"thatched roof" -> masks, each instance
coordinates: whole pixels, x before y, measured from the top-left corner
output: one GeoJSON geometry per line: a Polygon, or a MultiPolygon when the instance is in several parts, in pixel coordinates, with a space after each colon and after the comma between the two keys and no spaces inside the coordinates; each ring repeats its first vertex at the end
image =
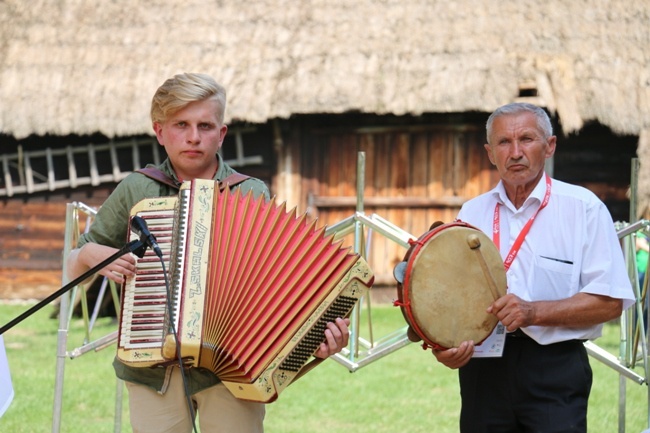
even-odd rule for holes
{"type": "Polygon", "coordinates": [[[411,114],[476,110],[488,112],[500,105],[515,100],[522,85],[536,88],[543,103],[558,115],[565,133],[579,130],[586,121],[596,120],[617,132],[637,135],[650,128],[650,1],[631,0],[499,0],[451,1],[433,0],[219,0],[152,1],[134,0],[5,0],[0,3],[0,132],[22,138],[30,134],[102,133],[110,137],[150,133],[149,104],[153,92],[167,77],[182,71],[208,72],[225,85],[229,93],[227,119],[255,122],[302,113],[337,113],[353,110],[376,113],[411,114]]]}

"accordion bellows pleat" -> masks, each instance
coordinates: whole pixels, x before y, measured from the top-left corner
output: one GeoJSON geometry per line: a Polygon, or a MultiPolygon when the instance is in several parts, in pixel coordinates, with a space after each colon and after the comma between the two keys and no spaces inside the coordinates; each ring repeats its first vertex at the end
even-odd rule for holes
{"type": "Polygon", "coordinates": [[[171,282],[168,296],[163,270],[158,259],[150,252],[138,260],[136,276],[127,280],[123,287],[118,348],[118,359],[128,365],[144,367],[171,362],[180,356],[188,366],[206,368],[215,373],[237,398],[255,401],[274,401],[280,391],[293,381],[323,340],[326,322],[347,315],[372,284],[373,275],[363,258],[337,243],[313,222],[307,223],[305,215],[297,216],[295,209],[288,212],[285,205],[226,188],[221,191],[215,181],[196,180],[182,185],[178,196],[142,200],[132,208],[131,214],[143,217],[163,250],[171,282]]]}

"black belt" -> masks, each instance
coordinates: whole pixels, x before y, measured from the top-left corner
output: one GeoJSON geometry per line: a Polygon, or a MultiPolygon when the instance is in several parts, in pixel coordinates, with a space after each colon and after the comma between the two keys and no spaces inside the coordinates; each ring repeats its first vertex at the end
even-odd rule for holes
{"type": "MultiPolygon", "coordinates": [[[[515,330],[516,331],[506,333],[507,338],[527,339],[535,341],[535,340],[519,328],[515,330]]],[[[583,343],[588,340],[584,340],[572,339],[573,340],[568,340],[557,343],[565,343],[572,342],[583,343]]]]}
{"type": "Polygon", "coordinates": [[[518,328],[514,331],[510,332],[506,334],[507,337],[514,338],[522,338],[531,339],[531,337],[529,336],[523,331],[519,328],[518,328]]]}

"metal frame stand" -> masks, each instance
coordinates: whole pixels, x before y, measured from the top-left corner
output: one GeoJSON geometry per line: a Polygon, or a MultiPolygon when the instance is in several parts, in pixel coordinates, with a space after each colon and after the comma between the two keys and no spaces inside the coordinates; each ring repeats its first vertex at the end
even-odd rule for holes
{"type": "MultiPolygon", "coordinates": [[[[109,346],[117,340],[117,330],[92,342],[90,336],[99,311],[96,307],[89,319],[84,288],[76,286],[70,293],[65,293],[60,297],[59,320],[59,327],[57,335],[57,355],[53,409],[52,428],[52,433],[59,433],[61,428],[65,365],[66,358],[74,359],[90,351],[99,351],[109,346]],[[68,332],[73,312],[73,303],[77,296],[78,289],[81,294],[82,310],[86,331],[86,338],[82,345],[67,351],[68,339],[68,332]]],[[[69,284],[65,271],[69,254],[76,246],[79,230],[79,212],[86,214],[86,231],[95,216],[96,210],[77,202],[67,204],[66,211],[66,225],[63,256],[63,274],[62,281],[64,285],[69,284]]],[[[114,425],[114,433],[120,433],[122,421],[123,381],[116,379],[116,395],[114,425]]],[[[119,315],[119,300],[115,284],[105,279],[102,284],[102,289],[96,303],[100,304],[105,293],[105,284],[109,282],[113,300],[119,315]]]]}
{"type": "MultiPolygon", "coordinates": [[[[617,233],[621,243],[636,301],[633,307],[623,312],[620,319],[620,341],[618,358],[591,342],[585,343],[589,354],[593,357],[619,373],[619,408],[618,429],[619,433],[624,433],[626,429],[625,423],[627,388],[626,378],[640,385],[647,385],[650,377],[650,359],[648,355],[648,303],[647,290],[642,290],[638,277],[636,258],[636,236],[639,231],[643,230],[647,231],[650,226],[650,220],[640,220],[632,224],[624,223],[616,223],[617,233]],[[642,364],[643,376],[634,371],[640,360],[642,364]],[[637,353],[641,348],[641,354],[637,353]]],[[[650,388],[648,386],[646,427],[650,427],[650,388]]],[[[642,285],[647,289],[648,277],[646,276],[642,285]]]]}
{"type": "MultiPolygon", "coordinates": [[[[371,302],[369,294],[355,307],[351,316],[350,331],[350,338],[348,347],[331,357],[352,372],[411,343],[406,335],[407,325],[375,341],[373,336],[371,312],[371,302]],[[365,339],[360,336],[360,324],[361,310],[365,304],[367,311],[368,327],[370,331],[370,340],[365,339]]],[[[367,249],[364,241],[365,237],[364,227],[368,229],[368,240],[373,231],[406,248],[410,247],[408,241],[415,238],[414,236],[375,214],[369,217],[364,214],[364,201],[363,192],[365,188],[365,152],[359,152],[357,160],[357,189],[356,212],[351,216],[326,228],[325,235],[333,235],[336,241],[354,232],[354,251],[365,257],[367,249]]]]}

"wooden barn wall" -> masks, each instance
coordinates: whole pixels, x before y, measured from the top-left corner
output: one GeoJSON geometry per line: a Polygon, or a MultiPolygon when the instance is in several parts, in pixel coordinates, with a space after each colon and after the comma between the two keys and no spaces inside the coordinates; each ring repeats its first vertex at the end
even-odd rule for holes
{"type": "MultiPolygon", "coordinates": [[[[359,152],[365,152],[364,210],[367,215],[376,214],[415,236],[423,234],[434,221],[452,222],[464,201],[492,187],[498,179],[483,148],[483,132],[480,123],[461,123],[445,125],[435,123],[426,125],[369,127],[363,128],[327,128],[305,125],[299,138],[295,136],[291,144],[301,179],[299,208],[305,209],[311,217],[318,218],[318,225],[332,225],[354,214],[357,194],[357,160],[359,152]]],[[[380,234],[369,232],[367,259],[376,275],[377,285],[394,284],[392,269],[403,257],[407,250],[380,234]]],[[[352,235],[345,239],[346,245],[353,245],[352,235]]]]}
{"type": "MultiPolygon", "coordinates": [[[[274,180],[274,191],[278,197],[318,220],[319,225],[335,225],[355,212],[358,152],[365,152],[364,210],[367,215],[375,213],[415,236],[422,235],[434,221],[451,222],[464,201],[490,189],[498,182],[498,174],[489,161],[482,145],[485,141],[484,124],[487,116],[467,114],[416,118],[366,117],[358,115],[340,116],[336,121],[331,117],[312,117],[294,120],[284,126],[282,146],[276,146],[279,168],[274,180]]],[[[553,164],[554,178],[583,186],[594,192],[608,207],[615,221],[629,221],[629,199],[626,194],[630,183],[631,160],[636,156],[637,137],[616,135],[601,125],[589,124],[578,134],[558,135],[558,144],[553,164]]],[[[380,284],[393,285],[392,268],[404,255],[405,249],[377,234],[371,234],[368,258],[380,284]]],[[[352,236],[344,241],[352,246],[352,236]]]]}
{"type": "Polygon", "coordinates": [[[45,198],[45,194],[33,195],[28,199],[22,198],[5,199],[0,202],[0,234],[0,268],[13,268],[53,270],[61,268],[61,254],[64,242],[66,209],[67,203],[80,202],[91,207],[98,207],[112,191],[112,186],[108,187],[104,187],[62,195],[50,194],[45,198]]]}
{"type": "Polygon", "coordinates": [[[628,196],[628,189],[631,183],[631,173],[632,159],[636,157],[636,151],[639,137],[615,135],[607,128],[601,125],[593,123],[587,125],[578,133],[567,136],[558,136],[558,142],[554,158],[554,177],[563,181],[583,186],[595,193],[606,205],[615,221],[632,221],[629,214],[630,208],[630,200],[628,196]]]}
{"type": "MultiPolygon", "coordinates": [[[[60,286],[62,278],[62,253],[64,245],[66,224],[66,207],[68,203],[77,202],[98,209],[115,187],[116,183],[104,183],[97,186],[88,186],[4,197],[0,197],[0,298],[10,296],[25,286],[41,285],[48,286],[60,286]]],[[[260,178],[270,185],[275,162],[273,154],[271,125],[261,125],[257,127],[246,126],[246,133],[242,135],[245,156],[261,156],[264,162],[253,166],[237,167],[239,171],[260,178]]],[[[80,137],[52,137],[42,138],[31,137],[20,143],[27,150],[54,149],[72,145],[83,145],[80,137]]],[[[227,137],[223,147],[223,156],[227,159],[236,159],[236,135],[232,134],[227,137]]],[[[0,135],[0,145],[5,153],[15,153],[18,143],[0,135]]],[[[112,172],[113,168],[110,158],[98,158],[98,170],[100,175],[112,172]]],[[[123,158],[123,172],[131,170],[130,150],[127,148],[127,157],[123,158]]],[[[68,167],[63,163],[56,167],[57,176],[66,176],[68,167]]],[[[96,144],[109,141],[104,136],[85,137],[96,144]]],[[[142,165],[153,162],[153,156],[148,160],[143,154],[142,165]]],[[[166,155],[163,148],[159,147],[161,161],[166,155]]],[[[78,167],[78,174],[85,167],[78,167]]]]}
{"type": "MultiPolygon", "coordinates": [[[[422,235],[434,221],[452,222],[462,202],[493,187],[498,179],[483,150],[485,114],[436,115],[416,117],[373,116],[350,113],[344,115],[298,116],[283,121],[275,120],[263,125],[251,126],[253,132],[246,133],[244,142],[247,154],[264,156],[264,165],[238,168],[241,172],[259,177],[267,183],[278,199],[318,220],[318,224],[334,224],[353,214],[356,202],[357,158],[360,151],[366,154],[364,202],[366,215],[375,213],[415,236],[422,235]]],[[[90,206],[99,206],[115,186],[106,184],[99,187],[0,198],[0,288],[11,291],[13,287],[36,283],[60,284],[66,203],[78,201],[90,206]]],[[[616,220],[628,220],[629,201],[625,194],[629,185],[631,160],[636,154],[637,137],[617,136],[600,125],[587,125],[580,133],[566,137],[559,136],[554,168],[556,178],[585,186],[596,193],[606,204],[616,220]]],[[[369,259],[380,284],[393,284],[392,269],[405,253],[403,248],[376,233],[369,238],[369,259]]],[[[234,136],[224,144],[225,158],[233,158],[234,136]]],[[[58,137],[51,146],[68,145],[66,140],[58,137]]],[[[47,143],[39,143],[38,148],[47,147],[47,143]]]]}
{"type": "Polygon", "coordinates": [[[3,267],[24,268],[35,270],[50,270],[60,268],[61,264],[60,257],[63,246],[63,237],[65,214],[65,204],[48,202],[32,203],[28,205],[17,202],[9,202],[2,206],[2,217],[0,221],[0,230],[2,234],[0,241],[0,258],[3,267]]]}

